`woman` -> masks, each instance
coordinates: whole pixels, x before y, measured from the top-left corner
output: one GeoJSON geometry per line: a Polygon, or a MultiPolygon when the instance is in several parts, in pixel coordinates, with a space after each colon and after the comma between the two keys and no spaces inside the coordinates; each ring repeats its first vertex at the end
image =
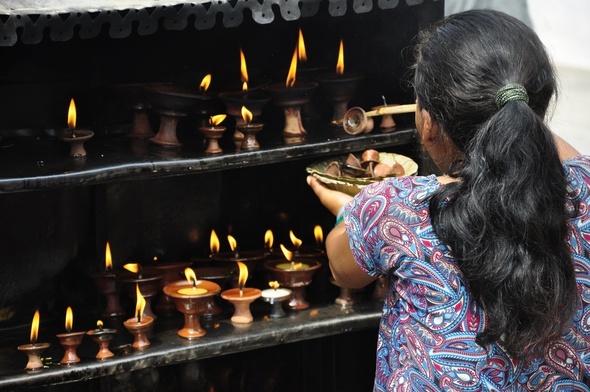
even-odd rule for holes
{"type": "Polygon", "coordinates": [[[590,371],[590,224],[590,160],[549,131],[543,120],[556,87],[554,72],[541,42],[529,27],[506,14],[487,10],[456,13],[420,35],[416,53],[414,85],[417,100],[416,125],[422,144],[445,175],[389,179],[367,187],[354,198],[327,188],[311,176],[307,181],[324,205],[337,216],[337,223],[325,242],[333,275],[340,285],[355,288],[363,287],[378,277],[389,276],[390,288],[379,327],[375,391],[573,391],[590,391],[585,381],[590,371]]]}

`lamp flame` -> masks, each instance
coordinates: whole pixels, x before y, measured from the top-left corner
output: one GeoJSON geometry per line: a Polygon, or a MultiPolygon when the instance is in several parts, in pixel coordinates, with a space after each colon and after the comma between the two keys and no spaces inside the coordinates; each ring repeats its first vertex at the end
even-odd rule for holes
{"type": "Polygon", "coordinates": [[[219,251],[220,247],[220,243],[217,235],[215,231],[213,230],[211,231],[210,242],[210,249],[212,254],[220,252],[219,251]]]}
{"type": "Polygon", "coordinates": [[[270,287],[276,290],[277,289],[278,289],[280,285],[279,284],[277,281],[270,281],[269,284],[270,287]]]}
{"type": "Polygon", "coordinates": [[[227,115],[225,114],[222,114],[218,115],[210,116],[209,120],[209,124],[213,126],[215,126],[219,124],[225,119],[227,115]]]}
{"type": "Polygon", "coordinates": [[[293,55],[288,74],[286,81],[286,87],[290,88],[294,86],[296,80],[297,62],[297,51],[298,53],[297,47],[296,47],[293,55]]]}
{"type": "Polygon", "coordinates": [[[107,272],[111,272],[113,267],[111,251],[109,243],[107,241],[106,245],[105,256],[105,267],[107,272]]]}
{"type": "Polygon", "coordinates": [[[237,263],[239,268],[238,289],[239,287],[240,296],[244,295],[243,294],[243,289],[247,280],[248,276],[248,270],[247,266],[243,263],[238,261],[237,263]]]}
{"type": "Polygon", "coordinates": [[[68,128],[73,131],[76,127],[76,119],[77,121],[76,108],[75,103],[73,98],[72,98],[69,105],[68,112],[67,120],[68,128]]]}
{"type": "Polygon", "coordinates": [[[141,292],[139,288],[139,286],[136,282],[136,292],[137,298],[135,314],[138,323],[141,322],[141,318],[143,314],[146,305],[146,301],[141,292]]]}
{"type": "Polygon", "coordinates": [[[253,116],[252,112],[248,110],[245,106],[242,106],[241,111],[241,113],[242,117],[246,124],[250,123],[252,121],[253,117],[253,116]]]}
{"type": "Polygon", "coordinates": [[[271,249],[274,241],[274,237],[273,233],[270,229],[266,231],[264,238],[264,242],[265,246],[267,249],[271,249]]]}
{"type": "Polygon", "coordinates": [[[298,58],[300,62],[305,62],[307,61],[307,57],[305,45],[303,36],[301,28],[299,28],[298,52],[298,58]]]}
{"type": "Polygon", "coordinates": [[[102,329],[104,324],[103,323],[101,320],[98,320],[97,323],[97,328],[102,329]]]}
{"type": "Polygon", "coordinates": [[[38,338],[39,323],[40,319],[40,315],[38,310],[36,310],[36,311],[33,318],[31,326],[30,341],[33,345],[35,344],[38,338]]]}
{"type": "Polygon", "coordinates": [[[292,230],[291,229],[290,234],[289,232],[290,238],[295,248],[297,249],[301,246],[302,242],[302,240],[298,239],[294,234],[292,230]]]}
{"type": "Polygon", "coordinates": [[[184,273],[186,278],[188,282],[192,282],[194,288],[197,284],[197,278],[196,274],[193,269],[189,268],[185,268],[184,273]]]}
{"type": "Polygon", "coordinates": [[[339,52],[337,64],[336,69],[337,74],[342,75],[344,72],[344,56],[343,41],[341,38],[340,43],[339,52]]]}
{"type": "Polygon", "coordinates": [[[243,91],[246,91],[248,88],[248,84],[249,80],[246,63],[245,57],[242,49],[240,47],[240,61],[241,67],[240,65],[241,75],[241,80],[243,83],[243,91]]]}
{"type": "Polygon", "coordinates": [[[321,226],[320,225],[316,225],[314,228],[314,236],[316,240],[316,243],[319,245],[323,243],[323,231],[321,226]]]}
{"type": "Polygon", "coordinates": [[[237,242],[233,236],[229,235],[227,237],[230,247],[231,251],[235,251],[237,247],[237,242]]]}
{"type": "Polygon", "coordinates": [[[65,323],[66,333],[70,333],[73,327],[73,312],[70,306],[69,308],[69,305],[66,311],[65,323]]]}
{"type": "Polygon", "coordinates": [[[137,263],[128,263],[123,266],[123,268],[133,273],[139,273],[141,270],[141,266],[137,263]]]}
{"type": "Polygon", "coordinates": [[[280,247],[286,259],[290,262],[292,261],[293,257],[293,252],[289,251],[283,244],[280,244],[280,247]]]}
{"type": "Polygon", "coordinates": [[[206,92],[208,89],[210,85],[212,76],[211,74],[207,74],[202,80],[199,87],[201,92],[206,92]]]}

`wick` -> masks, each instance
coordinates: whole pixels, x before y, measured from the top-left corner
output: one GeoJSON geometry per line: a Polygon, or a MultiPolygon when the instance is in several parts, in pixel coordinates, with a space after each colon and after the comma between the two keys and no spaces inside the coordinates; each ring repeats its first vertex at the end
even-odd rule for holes
{"type": "Polygon", "coordinates": [[[240,287],[239,289],[239,293],[240,297],[243,297],[243,288],[240,287]]]}
{"type": "Polygon", "coordinates": [[[383,102],[384,106],[387,106],[387,103],[384,95],[382,95],[383,102]]]}
{"type": "Polygon", "coordinates": [[[72,138],[76,138],[77,137],[75,131],[75,129],[72,129],[71,132],[71,136],[72,138]]]}
{"type": "Polygon", "coordinates": [[[138,312],[137,322],[140,323],[141,323],[141,312],[138,312]]]}

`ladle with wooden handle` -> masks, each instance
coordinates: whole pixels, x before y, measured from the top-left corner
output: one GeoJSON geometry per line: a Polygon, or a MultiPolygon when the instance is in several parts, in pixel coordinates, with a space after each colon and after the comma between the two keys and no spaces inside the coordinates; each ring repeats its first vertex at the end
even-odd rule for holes
{"type": "Polygon", "coordinates": [[[378,109],[366,112],[361,107],[353,107],[346,112],[342,120],[342,124],[345,132],[354,135],[362,133],[367,133],[371,131],[374,125],[372,117],[390,114],[394,114],[411,113],[416,111],[416,104],[406,104],[402,105],[381,107],[378,109]]]}

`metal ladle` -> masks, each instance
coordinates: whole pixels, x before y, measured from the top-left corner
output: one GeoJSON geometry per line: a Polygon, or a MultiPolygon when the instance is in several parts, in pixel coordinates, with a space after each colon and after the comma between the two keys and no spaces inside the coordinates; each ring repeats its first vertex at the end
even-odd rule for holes
{"type": "Polygon", "coordinates": [[[345,131],[350,134],[355,135],[365,132],[366,133],[370,132],[374,125],[372,117],[390,114],[394,114],[411,113],[416,111],[416,104],[408,104],[404,105],[382,107],[376,110],[365,112],[361,107],[353,107],[346,112],[342,120],[342,125],[345,131]]]}

